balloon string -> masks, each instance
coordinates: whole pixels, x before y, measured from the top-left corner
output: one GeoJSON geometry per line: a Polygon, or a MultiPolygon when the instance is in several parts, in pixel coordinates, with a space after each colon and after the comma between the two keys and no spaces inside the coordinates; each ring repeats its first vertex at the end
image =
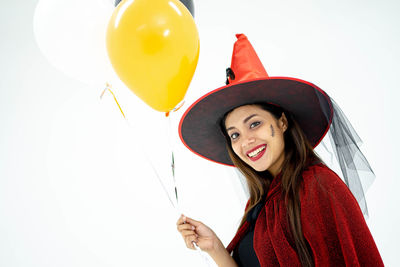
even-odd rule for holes
{"type": "MultiPolygon", "coordinates": [[[[176,208],[176,207],[165,186],[160,177],[154,166],[150,160],[147,154],[145,152],[145,156],[146,158],[149,162],[152,168],[155,173],[158,180],[163,188],[163,189],[167,195],[168,198],[173,207],[176,208]]],[[[143,149],[142,150],[143,152],[143,149]]]]}
{"type": "MultiPolygon", "coordinates": [[[[143,149],[142,145],[139,141],[138,143],[141,151],[145,156],[146,161],[147,160],[155,174],[164,191],[167,195],[168,198],[170,202],[174,208],[177,208],[174,203],[167,189],[161,179],[159,174],[154,165],[145,151],[147,150],[143,149]]],[[[106,88],[105,88],[100,96],[101,99],[107,90],[112,94],[115,101],[119,108],[119,109],[125,120],[125,121],[129,127],[130,130],[131,128],[129,122],[125,116],[123,111],[116,98],[115,94],[112,92],[110,84],[106,83],[106,88]]],[[[175,190],[176,192],[176,187],[175,190]]]]}
{"type": "Polygon", "coordinates": [[[106,87],[105,88],[100,96],[100,98],[102,98],[106,90],[107,90],[112,94],[115,101],[118,106],[120,111],[125,119],[126,119],[126,118],[123,111],[122,110],[122,109],[117,100],[114,94],[111,90],[111,85],[108,83],[106,83],[106,87]]]}
{"type": "MultiPolygon", "coordinates": [[[[171,131],[171,123],[172,125],[171,119],[172,121],[171,116],[169,116],[165,115],[168,117],[168,138],[169,144],[171,151],[171,165],[172,175],[174,183],[176,202],[177,206],[176,207],[179,213],[180,215],[181,213],[178,200],[178,194],[176,182],[175,173],[174,151],[173,142],[171,131]]],[[[200,256],[201,257],[202,257],[205,262],[207,266],[211,267],[213,266],[210,261],[210,260],[205,253],[198,246],[195,242],[191,242],[200,256]]],[[[178,107],[173,110],[173,111],[177,111],[183,105],[183,101],[178,107]]]]}
{"type": "MultiPolygon", "coordinates": [[[[167,189],[161,179],[155,167],[145,151],[142,147],[139,141],[139,145],[141,150],[156,175],[157,178],[168,198],[173,207],[181,214],[181,211],[179,207],[178,198],[178,193],[175,176],[175,163],[174,158],[173,145],[171,139],[171,117],[169,117],[170,112],[168,112],[164,115],[168,118],[168,135],[169,143],[171,151],[171,167],[175,193],[176,205],[174,203],[167,189]]],[[[111,87],[107,82],[106,87],[101,94],[100,98],[102,98],[106,90],[107,90],[112,94],[114,99],[120,110],[126,122],[130,129],[131,129],[129,122],[125,116],[120,105],[119,104],[114,94],[111,89],[111,87]]],[[[193,244],[196,250],[203,259],[206,262],[207,266],[213,266],[210,261],[208,257],[204,253],[197,245],[194,241],[193,244]]],[[[182,103],[172,110],[174,112],[178,110],[184,105],[184,100],[182,103]]]]}
{"type": "Polygon", "coordinates": [[[174,184],[175,196],[177,205],[178,207],[178,192],[176,183],[175,172],[175,168],[174,151],[172,138],[171,123],[171,117],[168,117],[168,141],[171,153],[171,166],[172,176],[174,184]]]}

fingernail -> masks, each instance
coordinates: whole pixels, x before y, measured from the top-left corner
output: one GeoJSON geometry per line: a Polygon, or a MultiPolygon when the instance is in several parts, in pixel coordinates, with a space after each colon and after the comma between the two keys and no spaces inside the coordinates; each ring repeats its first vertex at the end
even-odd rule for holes
{"type": "Polygon", "coordinates": [[[195,230],[195,228],[196,227],[192,226],[192,230],[195,230]]]}

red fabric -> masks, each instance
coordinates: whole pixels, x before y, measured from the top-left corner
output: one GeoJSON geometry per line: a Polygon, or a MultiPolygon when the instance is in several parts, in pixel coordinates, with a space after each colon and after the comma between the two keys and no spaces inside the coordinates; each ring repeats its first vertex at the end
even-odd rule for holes
{"type": "MultiPolygon", "coordinates": [[[[344,182],[331,170],[323,164],[319,164],[309,167],[303,174],[303,182],[300,193],[301,211],[301,220],[303,233],[312,250],[315,266],[384,266],[381,257],[356,200],[344,182]]],[[[271,183],[267,196],[266,204],[260,213],[256,222],[253,245],[261,266],[301,266],[286,217],[286,208],[283,201],[279,201],[281,192],[280,185],[280,174],[271,183]]],[[[249,224],[244,224],[238,232],[227,248],[229,253],[234,250],[236,246],[247,230],[249,224]]]]}
{"type": "Polygon", "coordinates": [[[236,34],[237,40],[234,45],[232,57],[231,62],[231,68],[236,76],[234,80],[229,79],[229,84],[231,85],[237,83],[260,78],[268,79],[269,77],[265,69],[260,60],[253,47],[247,38],[244,34],[236,34]]]}

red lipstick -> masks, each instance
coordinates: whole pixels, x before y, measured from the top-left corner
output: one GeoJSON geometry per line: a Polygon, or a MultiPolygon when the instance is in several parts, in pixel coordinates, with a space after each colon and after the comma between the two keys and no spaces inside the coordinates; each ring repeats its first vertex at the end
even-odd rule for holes
{"type": "Polygon", "coordinates": [[[248,151],[246,154],[250,160],[255,161],[262,157],[264,154],[266,150],[267,146],[266,144],[262,144],[262,145],[257,146],[254,148],[248,151]],[[264,147],[265,145],[265,148],[261,151],[260,151],[258,155],[254,157],[250,157],[249,154],[250,153],[262,147],[264,147]]]}

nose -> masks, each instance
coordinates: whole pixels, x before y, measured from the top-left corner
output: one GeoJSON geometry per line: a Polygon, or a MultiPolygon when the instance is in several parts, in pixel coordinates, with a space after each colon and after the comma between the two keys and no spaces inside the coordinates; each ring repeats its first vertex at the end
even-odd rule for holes
{"type": "Polygon", "coordinates": [[[244,141],[242,143],[242,148],[246,148],[248,147],[255,142],[255,138],[251,136],[244,138],[244,141]]]}

